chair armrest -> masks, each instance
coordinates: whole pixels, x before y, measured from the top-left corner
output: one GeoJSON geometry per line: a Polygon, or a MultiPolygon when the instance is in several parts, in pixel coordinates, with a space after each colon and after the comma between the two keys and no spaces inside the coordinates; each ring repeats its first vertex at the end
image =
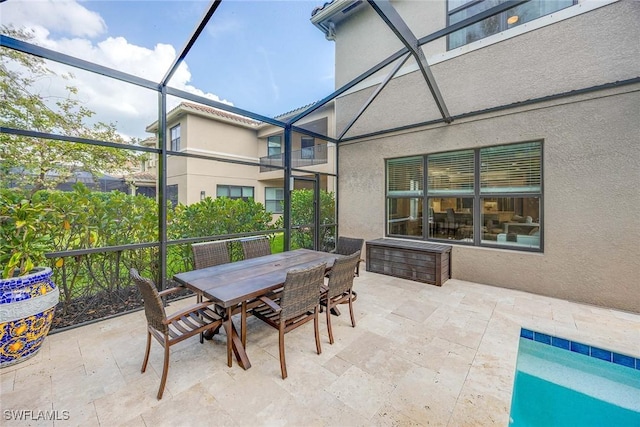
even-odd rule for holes
{"type": "Polygon", "coordinates": [[[198,312],[196,311],[202,310],[210,306],[216,304],[212,301],[207,301],[189,306],[175,313],[173,313],[162,322],[169,325],[172,322],[193,312],[198,312]]]}
{"type": "Polygon", "coordinates": [[[185,288],[184,286],[177,286],[179,287],[174,287],[166,289],[157,293],[161,297],[186,289],[185,288]]]}
{"type": "Polygon", "coordinates": [[[259,300],[263,302],[272,309],[276,313],[281,311],[282,309],[279,305],[269,298],[265,296],[261,296],[260,298],[259,296],[259,300]]]}

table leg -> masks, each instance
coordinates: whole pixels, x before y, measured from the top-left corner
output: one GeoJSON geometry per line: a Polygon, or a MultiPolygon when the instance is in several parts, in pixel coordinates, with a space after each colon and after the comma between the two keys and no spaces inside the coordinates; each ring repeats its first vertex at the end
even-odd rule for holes
{"type": "Polygon", "coordinates": [[[233,344],[232,339],[232,332],[234,329],[232,321],[232,310],[230,306],[227,310],[226,320],[224,325],[227,338],[227,362],[229,367],[232,367],[232,348],[233,344]]]}
{"type": "Polygon", "coordinates": [[[243,347],[246,351],[246,334],[247,312],[247,304],[245,300],[242,304],[241,313],[241,340],[243,347]]]}
{"type": "MultiPolygon", "coordinates": [[[[232,321],[227,321],[224,325],[227,336],[227,348],[228,366],[231,367],[232,363],[231,352],[233,352],[239,365],[244,369],[249,369],[251,365],[240,337],[232,321]]],[[[231,309],[228,309],[229,316],[231,313],[231,309]]]]}
{"type": "MultiPolygon", "coordinates": [[[[201,293],[197,293],[196,296],[196,301],[198,304],[202,302],[202,295],[201,293]]],[[[200,343],[202,344],[204,341],[204,333],[210,331],[206,330],[208,331],[202,332],[200,334],[200,343]]],[[[210,339],[209,337],[208,339],[210,339]]]]}

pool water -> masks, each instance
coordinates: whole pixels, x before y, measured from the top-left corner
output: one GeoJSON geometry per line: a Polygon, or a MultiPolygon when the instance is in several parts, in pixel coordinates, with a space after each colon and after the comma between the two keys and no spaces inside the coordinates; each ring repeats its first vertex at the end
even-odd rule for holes
{"type": "Polygon", "coordinates": [[[525,338],[520,338],[510,416],[510,427],[533,426],[640,426],[640,366],[635,366],[640,360],[627,356],[617,355],[632,361],[625,366],[567,349],[525,338]]]}

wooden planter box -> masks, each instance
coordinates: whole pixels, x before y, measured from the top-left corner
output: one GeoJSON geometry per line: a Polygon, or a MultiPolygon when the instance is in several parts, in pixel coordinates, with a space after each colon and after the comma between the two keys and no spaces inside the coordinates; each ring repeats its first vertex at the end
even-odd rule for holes
{"type": "Polygon", "coordinates": [[[414,241],[407,241],[387,239],[379,239],[366,242],[366,267],[367,271],[418,281],[440,286],[450,278],[450,260],[451,246],[445,245],[414,241]]]}

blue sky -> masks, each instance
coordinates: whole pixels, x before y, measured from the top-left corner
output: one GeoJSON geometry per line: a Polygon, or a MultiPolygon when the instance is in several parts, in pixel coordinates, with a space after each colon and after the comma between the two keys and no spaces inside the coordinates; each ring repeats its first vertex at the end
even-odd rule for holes
{"type": "MultiPolygon", "coordinates": [[[[170,82],[171,86],[232,104],[237,107],[268,116],[275,116],[323,98],[334,90],[334,46],[310,21],[312,9],[323,4],[324,0],[255,1],[227,0],[222,2],[203,33],[186,58],[186,63],[170,82]]],[[[36,35],[34,42],[49,48],[156,81],[162,77],[175,56],[182,48],[209,5],[209,1],[93,1],[9,0],[1,5],[2,23],[32,29],[36,35]]],[[[121,95],[110,102],[111,93],[100,94],[100,87],[106,86],[81,73],[76,73],[74,83],[81,91],[86,88],[88,106],[109,119],[115,114],[117,122],[125,127],[123,135],[142,136],[136,129],[143,128],[155,108],[148,108],[149,100],[142,108],[140,99],[147,97],[121,95]]]]}
{"type": "MultiPolygon", "coordinates": [[[[309,20],[314,7],[322,4],[321,0],[317,1],[248,1],[228,0],[222,2],[202,35],[186,59],[192,74],[192,84],[201,89],[212,92],[242,108],[268,115],[276,115],[320,99],[333,91],[334,54],[333,45],[309,20]]],[[[130,43],[151,48],[158,42],[174,45],[177,52],[181,49],[209,4],[204,1],[189,2],[163,1],[93,1],[84,4],[101,15],[109,27],[109,34],[125,36],[130,43]]]]}

